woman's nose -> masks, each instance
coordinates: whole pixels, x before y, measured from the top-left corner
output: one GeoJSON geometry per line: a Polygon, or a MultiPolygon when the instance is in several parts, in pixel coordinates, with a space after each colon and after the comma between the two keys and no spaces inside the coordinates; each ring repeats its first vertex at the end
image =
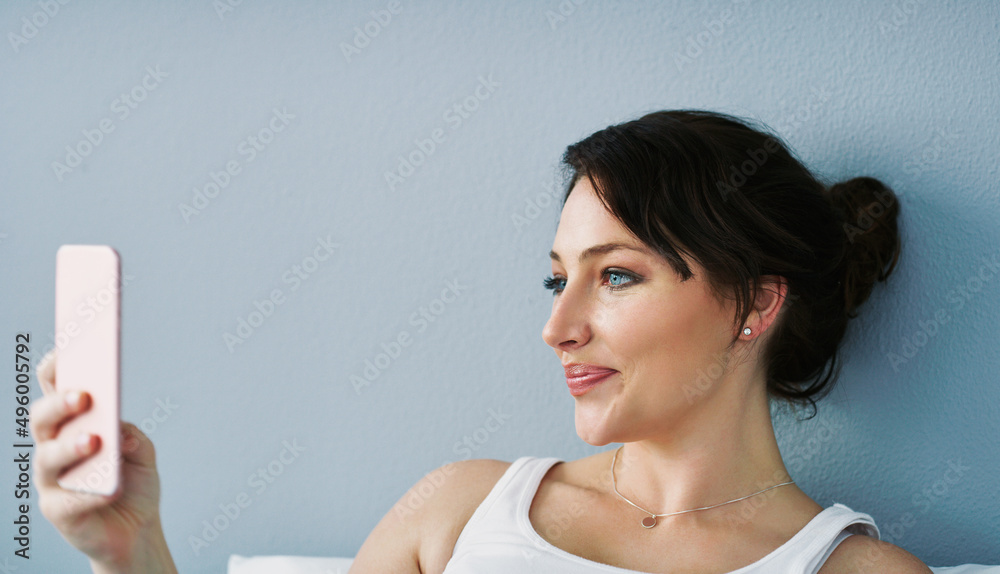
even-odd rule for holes
{"type": "Polygon", "coordinates": [[[590,337],[590,327],[586,317],[586,309],[582,303],[573,299],[572,295],[568,296],[569,290],[565,289],[554,301],[551,314],[543,329],[542,336],[547,344],[557,350],[574,348],[587,343],[590,337]]]}

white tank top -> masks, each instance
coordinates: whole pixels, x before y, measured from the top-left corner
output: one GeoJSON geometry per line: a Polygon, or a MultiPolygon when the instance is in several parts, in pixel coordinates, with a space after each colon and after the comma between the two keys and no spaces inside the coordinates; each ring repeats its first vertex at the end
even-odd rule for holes
{"type": "MultiPolygon", "coordinates": [[[[543,476],[560,458],[521,457],[512,463],[474,513],[460,534],[443,574],[507,574],[513,572],[556,574],[642,574],[636,571],[603,564],[567,552],[551,544],[535,531],[529,520],[529,508],[543,476]]],[[[879,539],[879,531],[870,515],[853,511],[843,504],[835,503],[816,516],[787,542],[756,562],[733,571],[729,574],[784,573],[816,573],[841,540],[853,534],[864,534],[879,539]]]]}

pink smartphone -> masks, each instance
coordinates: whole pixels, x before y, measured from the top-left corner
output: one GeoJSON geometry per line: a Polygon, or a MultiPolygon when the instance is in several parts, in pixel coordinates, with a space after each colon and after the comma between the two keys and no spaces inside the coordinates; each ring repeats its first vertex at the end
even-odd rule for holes
{"type": "Polygon", "coordinates": [[[56,265],[55,337],[57,348],[55,370],[57,388],[61,390],[80,389],[90,394],[91,404],[89,410],[67,422],[59,431],[61,435],[85,432],[100,435],[100,446],[97,452],[65,471],[58,479],[60,486],[67,489],[98,494],[111,495],[117,490],[120,482],[120,321],[121,286],[120,257],[114,249],[105,245],[63,245],[57,250],[56,265]]]}

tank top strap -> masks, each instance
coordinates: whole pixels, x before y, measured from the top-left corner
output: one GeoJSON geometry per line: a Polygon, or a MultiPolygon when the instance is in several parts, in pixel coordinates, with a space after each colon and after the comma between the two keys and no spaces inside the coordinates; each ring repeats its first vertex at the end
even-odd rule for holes
{"type": "Polygon", "coordinates": [[[807,532],[808,536],[804,538],[805,544],[796,549],[800,564],[793,570],[797,572],[813,573],[818,571],[835,549],[843,540],[852,535],[866,535],[880,540],[880,532],[871,515],[855,511],[840,503],[834,503],[812,521],[800,534],[807,532]]]}
{"type": "Polygon", "coordinates": [[[853,534],[857,534],[866,535],[880,540],[880,532],[876,524],[871,516],[865,513],[854,511],[845,505],[840,503],[834,503],[832,507],[837,508],[840,514],[837,520],[840,523],[845,523],[845,528],[853,534]]]}
{"type": "Polygon", "coordinates": [[[560,459],[553,457],[537,457],[525,456],[517,459],[511,463],[483,501],[474,512],[459,535],[454,548],[453,557],[457,557],[480,544],[496,545],[505,543],[519,545],[523,545],[525,541],[517,527],[519,513],[526,500],[530,504],[541,478],[560,459]]]}

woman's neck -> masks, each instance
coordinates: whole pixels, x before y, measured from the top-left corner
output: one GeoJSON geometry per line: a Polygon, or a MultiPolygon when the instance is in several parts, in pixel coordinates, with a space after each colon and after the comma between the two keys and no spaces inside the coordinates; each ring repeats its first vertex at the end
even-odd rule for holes
{"type": "MultiPolygon", "coordinates": [[[[791,480],[783,463],[775,437],[766,393],[762,385],[729,385],[730,393],[740,393],[740,388],[754,388],[760,390],[735,396],[715,396],[689,410],[682,419],[660,434],[624,444],[617,457],[614,470],[619,492],[634,503],[656,514],[668,513],[715,505],[746,496],[774,485],[791,480]]],[[[677,517],[692,516],[704,513],[685,513],[677,517]]]]}

